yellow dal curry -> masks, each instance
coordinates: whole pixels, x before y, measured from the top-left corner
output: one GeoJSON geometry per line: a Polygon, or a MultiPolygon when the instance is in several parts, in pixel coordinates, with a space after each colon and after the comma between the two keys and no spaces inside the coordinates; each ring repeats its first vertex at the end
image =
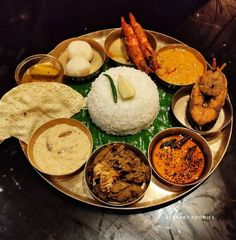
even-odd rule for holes
{"type": "Polygon", "coordinates": [[[159,67],[157,71],[157,75],[162,79],[167,82],[171,84],[180,85],[187,85],[195,83],[198,79],[199,77],[203,75],[204,71],[204,66],[200,60],[191,52],[185,49],[179,48],[174,48],[172,49],[167,49],[160,52],[157,56],[157,60],[159,67]]]}

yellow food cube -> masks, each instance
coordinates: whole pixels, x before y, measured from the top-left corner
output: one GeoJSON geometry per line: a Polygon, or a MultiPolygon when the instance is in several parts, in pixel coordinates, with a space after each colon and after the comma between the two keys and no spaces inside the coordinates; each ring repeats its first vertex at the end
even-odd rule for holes
{"type": "Polygon", "coordinates": [[[59,69],[55,68],[51,63],[45,62],[44,63],[40,63],[35,65],[29,69],[29,72],[32,77],[45,77],[54,78],[58,76],[59,74],[59,69]]]}

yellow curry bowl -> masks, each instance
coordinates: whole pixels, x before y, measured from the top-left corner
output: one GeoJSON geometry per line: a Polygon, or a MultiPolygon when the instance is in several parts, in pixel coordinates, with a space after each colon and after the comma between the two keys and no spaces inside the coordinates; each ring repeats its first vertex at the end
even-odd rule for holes
{"type": "Polygon", "coordinates": [[[181,87],[184,86],[193,85],[204,73],[207,69],[207,63],[205,59],[200,52],[195,49],[182,44],[171,44],[161,48],[156,51],[157,61],[159,67],[156,73],[161,82],[169,86],[177,86],[181,87]]]}

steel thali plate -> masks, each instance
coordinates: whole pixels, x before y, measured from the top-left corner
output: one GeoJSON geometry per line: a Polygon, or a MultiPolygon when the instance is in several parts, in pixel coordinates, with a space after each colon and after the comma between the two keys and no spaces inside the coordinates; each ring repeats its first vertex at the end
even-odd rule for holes
{"type": "MultiPolygon", "coordinates": [[[[52,186],[64,194],[81,202],[98,207],[123,210],[130,210],[145,209],[153,207],[161,207],[161,205],[167,204],[189,193],[202,183],[202,182],[190,188],[180,189],[177,190],[166,186],[161,183],[153,176],[152,177],[151,182],[143,198],[138,202],[127,207],[113,207],[102,204],[94,199],[90,194],[85,183],[83,168],[76,173],[66,177],[61,178],[48,176],[38,172],[39,175],[52,186]]],[[[156,133],[164,128],[176,126],[170,119],[171,101],[174,92],[161,84],[158,83],[158,87],[160,96],[160,114],[163,119],[158,120],[158,116],[154,123],[153,129],[150,128],[136,136],[130,138],[124,137],[120,137],[116,139],[116,137],[107,135],[96,127],[89,118],[87,110],[83,110],[79,115],[75,116],[75,118],[85,123],[92,133],[94,140],[94,150],[98,147],[108,142],[115,141],[124,141],[135,145],[146,153],[148,143],[150,140],[156,133]],[[166,124],[162,125],[159,123],[166,118],[166,124]],[[164,105],[162,110],[162,104],[164,105]]],[[[207,139],[213,155],[213,168],[210,174],[210,176],[221,162],[228,147],[232,133],[233,119],[232,119],[229,125],[213,138],[207,139]]],[[[183,43],[176,39],[158,32],[150,31],[154,36],[157,42],[157,50],[165,45],[177,43],[183,43]]],[[[113,29],[108,29],[87,34],[82,36],[91,38],[97,41],[103,46],[106,37],[113,29]]],[[[80,92],[84,97],[88,93],[91,83],[92,82],[84,83],[77,83],[75,82],[67,85],[69,85],[80,92]]],[[[25,154],[26,152],[26,145],[21,142],[21,146],[25,154]]]]}

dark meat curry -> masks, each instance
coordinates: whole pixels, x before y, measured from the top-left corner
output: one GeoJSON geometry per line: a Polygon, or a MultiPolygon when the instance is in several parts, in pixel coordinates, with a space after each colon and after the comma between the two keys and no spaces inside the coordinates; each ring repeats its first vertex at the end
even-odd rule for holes
{"type": "Polygon", "coordinates": [[[140,197],[144,192],[148,182],[150,181],[150,167],[143,162],[137,154],[132,149],[121,143],[115,143],[104,146],[100,152],[96,156],[93,163],[89,168],[90,187],[93,193],[100,199],[106,202],[128,203],[133,201],[140,197]]]}

